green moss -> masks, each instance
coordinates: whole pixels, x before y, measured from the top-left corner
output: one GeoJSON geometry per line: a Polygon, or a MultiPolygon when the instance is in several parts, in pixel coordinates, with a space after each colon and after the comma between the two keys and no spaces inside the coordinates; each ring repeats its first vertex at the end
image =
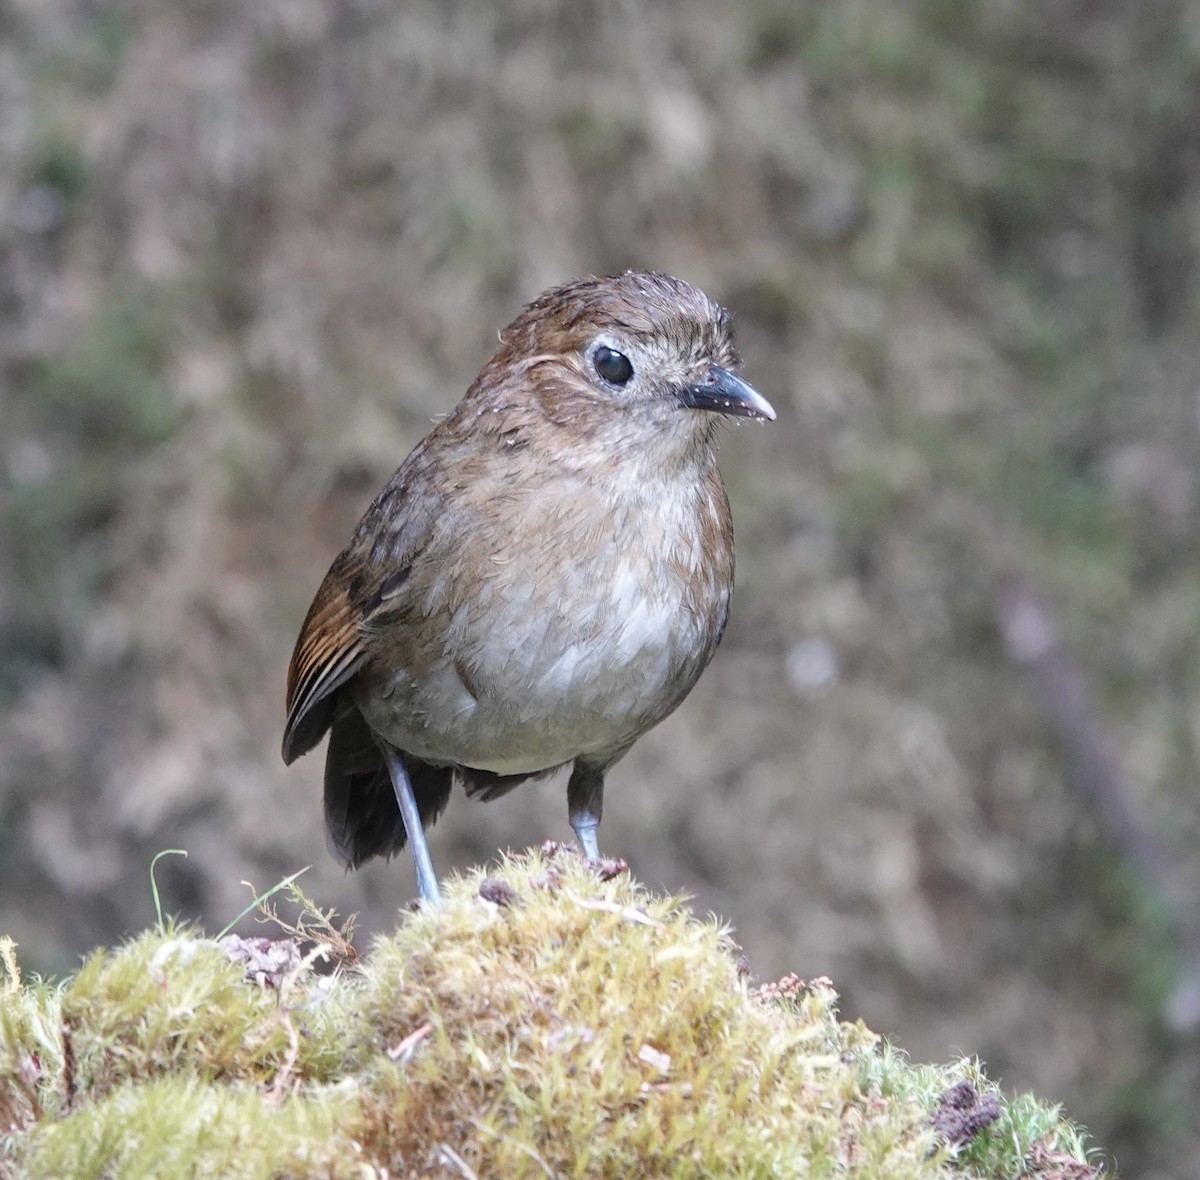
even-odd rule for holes
{"type": "Polygon", "coordinates": [[[238,1084],[214,1088],[188,1076],[167,1076],[125,1087],[34,1134],[23,1174],[30,1179],[106,1180],[117,1175],[124,1180],[157,1180],[165,1176],[186,1176],[194,1180],[270,1180],[277,1177],[350,1177],[364,1174],[356,1166],[354,1145],[343,1130],[357,1115],[354,1095],[330,1090],[279,1099],[261,1089],[238,1084]]]}
{"type": "Polygon", "coordinates": [[[265,986],[247,980],[216,943],[180,929],[144,935],[118,950],[97,952],[62,987],[11,982],[0,1020],[0,1116],[21,1175],[291,1177],[426,1173],[438,1165],[480,1175],[767,1177],[843,1175],[896,1178],[1038,1176],[1041,1155],[1070,1158],[1080,1177],[1087,1175],[1079,1133],[1052,1108],[1029,1097],[998,1101],[997,1121],[956,1143],[942,1142],[930,1119],[946,1089],[966,1079],[983,1095],[995,1092],[974,1063],[916,1067],[861,1025],[840,1022],[827,980],[756,990],[741,976],[726,930],[714,919],[697,920],[680,897],[651,895],[624,876],[603,883],[573,853],[513,858],[498,867],[503,905],[480,898],[481,871],[448,883],[446,904],[407,915],[393,934],[378,940],[362,966],[320,979],[301,967],[265,986]]]}
{"type": "MultiPolygon", "coordinates": [[[[336,1064],[326,1037],[340,1035],[325,1025],[334,1009],[324,1004],[304,1013],[305,1036],[292,1047],[289,1010],[279,1006],[275,991],[244,986],[242,968],[228,960],[217,944],[180,933],[144,937],[115,952],[99,952],[90,957],[68,986],[62,998],[61,1016],[70,1033],[79,1086],[101,1094],[128,1080],[136,1080],[162,1073],[183,1072],[206,1081],[242,1080],[263,1083],[273,1080],[291,1054],[289,1069],[297,1078],[324,1080],[336,1064]]],[[[338,1011],[342,1034],[347,1031],[351,1016],[338,1011]]]]}

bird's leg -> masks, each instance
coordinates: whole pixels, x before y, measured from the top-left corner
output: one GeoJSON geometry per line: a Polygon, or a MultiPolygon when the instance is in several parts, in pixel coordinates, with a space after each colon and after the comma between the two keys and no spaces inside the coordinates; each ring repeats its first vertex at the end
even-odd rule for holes
{"type": "Polygon", "coordinates": [[[424,835],[422,823],[410,779],[401,753],[388,743],[377,739],[385,760],[405,829],[415,869],[419,896],[422,900],[440,904],[441,895],[424,835]]]}
{"type": "Polygon", "coordinates": [[[602,814],[604,779],[603,770],[576,760],[568,785],[568,802],[569,820],[586,856],[594,862],[600,859],[597,834],[602,814]]]}

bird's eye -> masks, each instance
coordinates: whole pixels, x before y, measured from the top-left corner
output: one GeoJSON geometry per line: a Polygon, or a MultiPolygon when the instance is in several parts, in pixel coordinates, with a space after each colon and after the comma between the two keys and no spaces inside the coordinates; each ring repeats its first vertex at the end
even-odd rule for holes
{"type": "Polygon", "coordinates": [[[593,362],[596,371],[601,378],[614,385],[623,386],[631,380],[634,374],[633,366],[625,355],[602,345],[594,351],[593,362]]]}

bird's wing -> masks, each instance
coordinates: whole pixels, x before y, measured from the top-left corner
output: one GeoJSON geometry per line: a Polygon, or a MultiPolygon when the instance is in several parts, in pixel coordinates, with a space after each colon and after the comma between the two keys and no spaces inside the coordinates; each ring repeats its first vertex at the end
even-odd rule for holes
{"type": "Polygon", "coordinates": [[[310,750],[319,742],[335,719],[337,690],[362,668],[384,628],[397,626],[414,608],[415,588],[408,578],[426,549],[443,508],[439,485],[427,474],[432,461],[428,439],[410,455],[360,521],[353,540],[333,564],[320,587],[306,617],[289,666],[287,686],[287,717],[282,752],[286,764],[310,750]],[[414,485],[423,491],[423,495],[412,495],[414,485]]]}
{"type": "Polygon", "coordinates": [[[282,753],[286,764],[315,747],[332,722],[334,707],[333,692],[359,670],[365,655],[365,639],[359,627],[360,612],[352,603],[345,578],[344,561],[340,558],[328,572],[308,612],[290,662],[287,683],[287,718],[282,753]]]}

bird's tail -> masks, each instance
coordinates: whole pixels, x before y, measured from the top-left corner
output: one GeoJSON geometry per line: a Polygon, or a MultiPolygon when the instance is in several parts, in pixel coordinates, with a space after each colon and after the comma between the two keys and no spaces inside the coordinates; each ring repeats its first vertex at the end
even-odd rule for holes
{"type": "MultiPolygon", "coordinates": [[[[324,776],[324,806],[327,843],[332,854],[345,868],[355,868],[377,856],[391,857],[405,846],[407,837],[384,758],[358,708],[346,700],[337,711],[331,729],[324,776]]],[[[432,825],[444,809],[451,793],[453,768],[433,766],[404,753],[404,763],[410,777],[423,829],[432,825]]]]}

